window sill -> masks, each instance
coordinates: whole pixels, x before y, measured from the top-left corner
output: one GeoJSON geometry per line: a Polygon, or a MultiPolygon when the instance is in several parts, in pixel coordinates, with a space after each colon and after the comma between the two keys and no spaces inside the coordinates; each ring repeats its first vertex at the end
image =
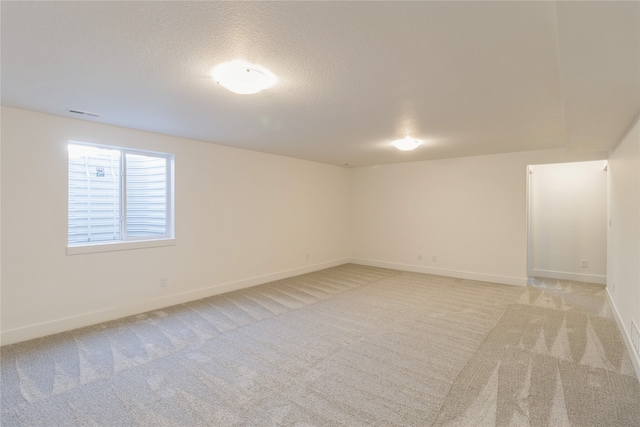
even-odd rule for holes
{"type": "Polygon", "coordinates": [[[74,255],[94,253],[118,251],[159,247],[170,246],[175,246],[175,238],[170,238],[168,239],[163,239],[140,241],[106,243],[103,243],[79,246],[68,246],[66,251],[67,255],[74,255]]]}

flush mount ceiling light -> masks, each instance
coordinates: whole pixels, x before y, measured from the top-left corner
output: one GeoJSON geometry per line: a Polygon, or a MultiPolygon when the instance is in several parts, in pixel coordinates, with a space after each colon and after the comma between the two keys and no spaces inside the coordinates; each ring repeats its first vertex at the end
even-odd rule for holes
{"type": "Polygon", "coordinates": [[[215,67],[212,71],[212,77],[220,84],[227,89],[238,94],[253,94],[261,91],[275,84],[277,80],[275,76],[269,71],[260,66],[241,61],[234,61],[221,64],[215,67]]]}
{"type": "Polygon", "coordinates": [[[408,136],[403,139],[397,140],[392,142],[393,146],[400,150],[404,151],[408,151],[413,150],[422,144],[421,140],[413,138],[408,136]]]}

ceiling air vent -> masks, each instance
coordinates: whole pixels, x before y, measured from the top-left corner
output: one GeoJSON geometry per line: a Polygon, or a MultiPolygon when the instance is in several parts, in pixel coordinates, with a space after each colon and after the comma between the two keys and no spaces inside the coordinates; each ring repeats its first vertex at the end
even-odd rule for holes
{"type": "Polygon", "coordinates": [[[67,111],[74,114],[83,115],[91,117],[100,117],[100,114],[95,113],[91,112],[73,109],[68,109],[67,111]]]}

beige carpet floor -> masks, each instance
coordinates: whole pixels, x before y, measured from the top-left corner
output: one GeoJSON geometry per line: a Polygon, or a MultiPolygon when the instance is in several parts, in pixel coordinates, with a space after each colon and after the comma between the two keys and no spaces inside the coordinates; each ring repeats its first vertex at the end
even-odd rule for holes
{"type": "Polygon", "coordinates": [[[346,265],[1,348],[1,384],[2,426],[404,426],[640,426],[640,387],[602,286],[541,279],[528,287],[514,287],[354,265],[346,265]]]}

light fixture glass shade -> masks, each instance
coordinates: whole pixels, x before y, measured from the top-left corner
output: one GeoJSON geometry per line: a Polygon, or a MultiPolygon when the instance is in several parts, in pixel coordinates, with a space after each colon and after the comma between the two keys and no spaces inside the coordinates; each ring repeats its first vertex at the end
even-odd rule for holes
{"type": "Polygon", "coordinates": [[[408,151],[413,150],[422,144],[421,140],[413,138],[408,136],[403,139],[397,140],[392,142],[393,146],[400,150],[404,151],[408,151]]]}
{"type": "Polygon", "coordinates": [[[221,64],[215,67],[212,71],[213,78],[220,84],[227,89],[238,94],[253,94],[261,91],[275,84],[277,80],[275,76],[269,71],[259,66],[245,62],[239,61],[234,61],[221,64]]]}

